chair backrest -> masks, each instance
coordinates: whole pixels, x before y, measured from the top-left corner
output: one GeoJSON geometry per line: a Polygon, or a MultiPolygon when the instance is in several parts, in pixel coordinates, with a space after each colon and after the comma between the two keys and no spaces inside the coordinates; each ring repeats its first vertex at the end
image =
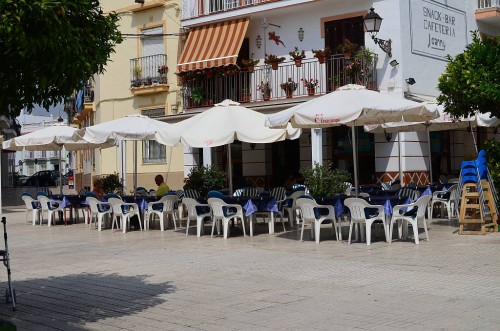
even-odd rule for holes
{"type": "Polygon", "coordinates": [[[90,209],[93,214],[99,212],[98,207],[99,200],[96,198],[91,196],[87,196],[86,200],[89,205],[90,209]]]}
{"type": "Polygon", "coordinates": [[[29,195],[24,195],[23,194],[22,199],[24,202],[27,210],[41,209],[40,208],[38,201],[34,199],[29,195]]]}
{"type": "Polygon", "coordinates": [[[424,217],[425,217],[425,212],[426,214],[428,204],[432,197],[427,195],[425,196],[421,196],[415,203],[417,206],[417,217],[421,218],[424,217]]]}
{"type": "Polygon", "coordinates": [[[114,197],[110,197],[108,200],[109,204],[110,203],[114,214],[119,216],[123,215],[123,211],[122,211],[121,207],[124,201],[119,198],[114,197]]]}
{"type": "Polygon", "coordinates": [[[109,201],[109,199],[113,198],[114,199],[122,200],[120,196],[118,194],[112,193],[107,194],[104,198],[104,200],[109,201]]]}
{"type": "Polygon", "coordinates": [[[212,198],[208,198],[208,203],[211,207],[214,215],[216,217],[222,217],[224,216],[223,209],[222,207],[227,204],[223,201],[224,200],[214,197],[210,197],[212,198]]]}
{"type": "Polygon", "coordinates": [[[366,219],[365,211],[364,211],[367,206],[370,206],[370,204],[364,200],[359,198],[346,198],[344,201],[344,205],[350,210],[351,218],[355,220],[362,220],[366,219]]]}
{"type": "Polygon", "coordinates": [[[143,187],[137,187],[135,191],[135,194],[138,196],[149,196],[149,192],[143,187]]]}
{"type": "Polygon", "coordinates": [[[420,195],[418,190],[405,186],[407,187],[402,187],[398,192],[398,196],[401,197],[407,197],[409,198],[411,202],[415,202],[419,197],[420,195]]]}
{"type": "Polygon", "coordinates": [[[255,197],[259,196],[259,192],[257,188],[253,188],[249,187],[251,188],[245,188],[243,193],[242,196],[249,197],[255,197]]]}
{"type": "Polygon", "coordinates": [[[296,204],[298,208],[299,207],[301,211],[302,217],[305,220],[315,220],[315,216],[314,209],[317,205],[314,200],[305,197],[301,197],[296,200],[296,204]]]}
{"type": "Polygon", "coordinates": [[[40,196],[45,196],[47,197],[49,193],[48,193],[44,190],[39,190],[41,191],[37,191],[36,195],[37,197],[40,196]]]}
{"type": "Polygon", "coordinates": [[[386,182],[382,182],[381,185],[382,190],[389,190],[391,188],[392,182],[390,181],[386,182]]]}
{"type": "Polygon", "coordinates": [[[200,197],[200,193],[196,190],[192,189],[188,189],[184,191],[184,196],[189,198],[196,199],[200,197]]]}
{"type": "Polygon", "coordinates": [[[185,194],[183,190],[176,190],[175,192],[178,198],[179,199],[183,199],[183,198],[185,194]]]}
{"type": "Polygon", "coordinates": [[[276,202],[278,203],[282,202],[286,200],[286,189],[283,187],[276,187],[271,190],[270,195],[275,198],[276,202]]]}
{"type": "Polygon", "coordinates": [[[442,184],[447,184],[449,179],[448,176],[444,175],[440,175],[439,178],[439,182],[442,184]]]}
{"type": "Polygon", "coordinates": [[[173,211],[175,207],[175,205],[179,200],[177,195],[175,194],[170,194],[172,195],[167,195],[163,196],[161,200],[159,201],[163,201],[164,207],[163,206],[163,211],[173,211]]]}
{"type": "Polygon", "coordinates": [[[458,184],[453,184],[455,185],[450,186],[448,190],[446,191],[450,192],[450,196],[449,200],[452,201],[453,201],[457,198],[458,192],[458,184]]]}
{"type": "Polygon", "coordinates": [[[186,197],[184,197],[182,201],[182,202],[186,207],[188,215],[189,216],[195,216],[197,215],[196,210],[196,206],[198,203],[195,199],[186,197]]]}
{"type": "Polygon", "coordinates": [[[42,210],[49,210],[50,200],[47,196],[43,195],[37,195],[37,199],[40,203],[42,210]]]}
{"type": "Polygon", "coordinates": [[[207,195],[208,198],[218,198],[222,199],[224,196],[221,192],[217,191],[209,191],[207,195]]]}
{"type": "Polygon", "coordinates": [[[244,191],[244,188],[241,188],[236,190],[235,191],[233,194],[233,196],[239,197],[240,195],[241,197],[244,191]]]}
{"type": "Polygon", "coordinates": [[[84,188],[81,188],[81,189],[77,191],[78,195],[86,195],[88,191],[84,188]]]}

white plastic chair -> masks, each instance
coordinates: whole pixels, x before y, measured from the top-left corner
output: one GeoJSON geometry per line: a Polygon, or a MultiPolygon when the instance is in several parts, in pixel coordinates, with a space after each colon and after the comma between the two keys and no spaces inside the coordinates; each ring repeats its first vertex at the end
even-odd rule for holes
{"type": "Polygon", "coordinates": [[[106,215],[111,215],[113,211],[112,210],[110,203],[100,202],[97,198],[93,197],[87,197],[86,199],[88,204],[90,208],[90,213],[89,228],[91,228],[93,221],[99,232],[102,230],[103,220],[106,215]]]}
{"type": "Polygon", "coordinates": [[[212,210],[208,204],[202,204],[198,203],[195,199],[184,197],[182,202],[186,207],[187,211],[186,236],[188,235],[190,223],[191,220],[196,220],[197,224],[197,237],[200,237],[204,232],[204,221],[207,217],[211,219],[212,215],[212,210]],[[196,207],[208,207],[209,211],[205,213],[198,214],[196,207]]]}
{"type": "Polygon", "coordinates": [[[160,223],[160,230],[164,232],[165,226],[165,216],[167,216],[167,222],[170,215],[173,219],[174,225],[176,224],[175,213],[173,212],[174,208],[174,201],[177,201],[177,195],[172,195],[175,199],[170,196],[163,196],[160,200],[156,202],[152,202],[148,203],[148,207],[144,219],[144,229],[149,231],[151,216],[158,216],[160,223]]]}
{"type": "MultiPolygon", "coordinates": [[[[446,207],[448,220],[450,220],[453,215],[455,199],[458,192],[458,185],[454,183],[448,190],[444,191],[437,191],[433,192],[431,206],[431,213],[434,209],[435,204],[441,205],[446,207]]],[[[428,217],[432,218],[432,213],[428,217]]]]}
{"type": "Polygon", "coordinates": [[[40,224],[44,223],[43,222],[43,216],[44,212],[48,212],[47,213],[48,226],[51,226],[52,222],[53,220],[55,225],[55,219],[54,215],[57,211],[59,213],[60,219],[63,212],[62,202],[60,201],[52,200],[48,198],[49,197],[42,195],[38,195],[37,198],[41,205],[41,211],[40,224]]]}
{"type": "Polygon", "coordinates": [[[211,236],[213,238],[213,234],[215,225],[218,221],[222,221],[223,225],[224,239],[227,239],[229,231],[229,221],[240,219],[244,235],[246,237],[245,223],[244,218],[243,210],[241,206],[236,204],[229,204],[225,203],[222,199],[216,198],[209,198],[207,203],[211,206],[213,214],[213,220],[211,236]]]}
{"type": "Polygon", "coordinates": [[[296,214],[300,210],[297,206],[296,203],[296,199],[301,196],[305,195],[305,191],[300,190],[293,192],[287,199],[291,200],[291,205],[284,208],[287,212],[289,223],[291,227],[296,223],[298,225],[299,221],[296,214]]]}
{"type": "Polygon", "coordinates": [[[284,215],[284,203],[287,198],[286,197],[286,189],[283,187],[276,187],[271,190],[270,195],[271,196],[275,198],[277,206],[278,211],[277,214],[280,218],[283,227],[283,231],[287,231],[286,230],[283,218],[284,218],[283,213],[284,215]]]}
{"type": "MultiPolygon", "coordinates": [[[[350,211],[350,223],[348,244],[351,244],[351,240],[353,225],[361,226],[364,222],[366,231],[366,241],[367,245],[371,245],[371,227],[373,223],[377,221],[381,221],[383,225],[384,229],[384,234],[387,240],[388,233],[386,219],[385,220],[384,207],[381,205],[371,205],[366,201],[362,199],[358,198],[348,198],[344,200],[344,204],[350,211]],[[377,209],[377,215],[367,218],[365,212],[365,208],[377,209]]],[[[361,240],[364,241],[364,234],[361,228],[361,240]]]]}
{"type": "Polygon", "coordinates": [[[26,208],[26,222],[28,222],[28,215],[31,211],[32,215],[32,224],[35,225],[38,219],[41,225],[41,223],[40,214],[42,209],[39,201],[32,198],[31,196],[27,195],[23,195],[22,198],[25,204],[26,208]]]}
{"type": "Polygon", "coordinates": [[[113,212],[113,219],[112,230],[114,229],[114,225],[117,224],[118,227],[117,219],[120,218],[121,227],[124,234],[130,226],[130,218],[136,214],[139,219],[139,225],[142,232],[142,227],[139,206],[135,203],[127,203],[120,199],[116,198],[109,198],[108,201],[111,204],[113,212]]]}
{"type": "Polygon", "coordinates": [[[425,215],[428,204],[431,198],[430,196],[422,196],[414,203],[402,205],[398,205],[394,207],[389,230],[389,243],[392,242],[393,224],[398,220],[398,238],[402,238],[402,222],[405,221],[412,225],[415,242],[415,244],[419,244],[418,221],[420,221],[423,225],[426,236],[427,242],[429,239],[425,215]],[[417,208],[416,212],[412,209],[416,207],[417,208]]]}
{"type": "Polygon", "coordinates": [[[303,241],[303,235],[305,224],[306,222],[310,222],[312,226],[311,229],[311,234],[314,239],[318,245],[320,241],[320,234],[321,224],[325,221],[330,220],[332,223],[332,230],[336,236],[336,240],[339,241],[339,224],[335,216],[335,211],[333,206],[327,205],[320,205],[316,203],[313,199],[307,198],[300,198],[296,200],[297,207],[301,209],[302,223],[300,241],[303,241]],[[328,214],[317,217],[314,211],[315,208],[328,209],[328,214]]]}

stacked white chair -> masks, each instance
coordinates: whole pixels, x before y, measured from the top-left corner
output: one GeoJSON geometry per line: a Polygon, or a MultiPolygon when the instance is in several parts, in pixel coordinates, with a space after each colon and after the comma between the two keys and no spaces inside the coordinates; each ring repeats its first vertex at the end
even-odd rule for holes
{"type": "Polygon", "coordinates": [[[40,203],[41,207],[41,211],[40,224],[44,223],[43,222],[43,216],[44,212],[47,212],[48,226],[51,226],[53,221],[55,225],[55,213],[59,213],[60,217],[60,219],[63,212],[62,201],[55,201],[50,199],[46,196],[42,195],[37,195],[37,199],[40,203]]]}
{"type": "Polygon", "coordinates": [[[93,221],[99,232],[101,231],[103,226],[105,216],[112,216],[112,209],[110,203],[100,202],[97,198],[88,196],[86,199],[89,205],[90,209],[90,215],[89,228],[91,228],[93,221]]]}
{"type": "Polygon", "coordinates": [[[216,198],[209,198],[207,203],[211,206],[213,214],[213,220],[211,236],[213,237],[214,228],[216,223],[222,222],[223,224],[224,239],[227,239],[229,231],[229,221],[232,220],[238,221],[240,219],[243,231],[245,237],[246,235],[245,224],[243,211],[241,206],[236,204],[229,204],[225,203],[222,199],[216,198]],[[230,211],[231,208],[234,211],[230,211]]]}
{"type": "Polygon", "coordinates": [[[177,200],[177,195],[167,195],[162,197],[159,201],[155,202],[150,202],[144,218],[144,229],[149,231],[150,225],[151,217],[158,216],[160,221],[160,230],[164,232],[165,226],[165,217],[167,217],[167,222],[169,217],[171,217],[173,221],[175,230],[177,229],[176,222],[176,215],[174,211],[174,207],[177,200]]]}
{"type": "MultiPolygon", "coordinates": [[[[344,202],[345,206],[350,210],[350,219],[349,238],[348,242],[350,245],[351,242],[353,226],[359,226],[363,224],[365,225],[366,235],[366,241],[367,245],[371,245],[371,227],[374,222],[378,221],[382,222],[384,229],[384,233],[387,241],[388,232],[386,220],[385,221],[384,207],[380,205],[372,205],[363,199],[357,198],[347,198],[344,202]],[[377,210],[377,214],[367,218],[365,211],[366,208],[377,210]]],[[[364,241],[364,232],[362,228],[360,229],[361,235],[361,240],[364,241]]]]}
{"type": "Polygon", "coordinates": [[[204,222],[207,218],[211,219],[212,215],[212,210],[208,204],[202,204],[198,203],[195,199],[184,197],[183,200],[183,204],[186,206],[187,212],[186,237],[188,235],[190,223],[191,220],[196,220],[197,228],[197,237],[200,237],[204,232],[204,222]],[[205,213],[198,213],[196,206],[197,207],[202,208],[206,207],[208,211],[205,213]]]}
{"type": "Polygon", "coordinates": [[[109,198],[108,201],[111,204],[113,212],[113,218],[112,231],[116,223],[118,225],[117,219],[120,218],[120,224],[124,234],[130,226],[130,220],[132,216],[136,215],[139,220],[139,225],[142,232],[142,228],[140,212],[138,205],[135,203],[127,203],[122,200],[118,198],[109,198]]]}
{"type": "Polygon", "coordinates": [[[389,242],[392,242],[393,224],[398,220],[398,237],[401,238],[402,236],[402,222],[405,221],[412,225],[413,232],[414,236],[415,244],[419,244],[418,222],[420,221],[423,225],[426,236],[427,242],[429,239],[425,215],[427,208],[427,206],[432,196],[421,196],[415,203],[402,205],[398,205],[394,207],[389,230],[389,242]],[[417,208],[416,212],[412,209],[417,208]]]}
{"type": "Polygon", "coordinates": [[[42,209],[39,201],[34,199],[29,195],[25,194],[23,194],[22,199],[24,201],[26,208],[26,222],[28,222],[28,215],[31,211],[32,215],[32,223],[34,226],[38,220],[41,224],[40,214],[42,209]]]}

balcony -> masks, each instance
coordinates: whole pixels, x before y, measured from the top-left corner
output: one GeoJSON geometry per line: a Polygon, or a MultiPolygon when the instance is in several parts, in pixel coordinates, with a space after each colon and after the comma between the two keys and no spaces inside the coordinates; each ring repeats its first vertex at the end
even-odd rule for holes
{"type": "Polygon", "coordinates": [[[181,14],[182,12],[182,20],[195,18],[208,15],[213,14],[244,8],[252,6],[263,5],[279,1],[282,0],[183,0],[181,14]]]}
{"type": "Polygon", "coordinates": [[[167,77],[168,68],[167,65],[167,56],[164,54],[157,54],[157,55],[135,58],[130,60],[130,74],[131,92],[135,95],[145,95],[165,92],[169,89],[167,77]]]}
{"type": "Polygon", "coordinates": [[[224,68],[217,68],[196,72],[191,72],[181,76],[183,83],[183,100],[185,109],[207,107],[226,99],[230,99],[244,104],[262,102],[281,102],[302,98],[302,102],[310,97],[326,94],[345,84],[354,83],[366,86],[368,89],[377,90],[376,68],[377,58],[374,53],[372,61],[357,61],[337,55],[327,59],[324,63],[320,63],[317,58],[304,59],[299,67],[292,61],[281,63],[275,71],[269,65],[256,66],[252,69],[247,68],[240,70],[235,66],[224,68]],[[290,80],[296,84],[296,88],[290,95],[280,86],[290,80]],[[312,92],[304,84],[303,80],[312,80],[317,80],[318,84],[312,92]],[[271,91],[269,95],[264,94],[258,87],[267,81],[271,91]]]}
{"type": "Polygon", "coordinates": [[[478,0],[478,6],[475,15],[476,20],[493,26],[500,29],[500,0],[478,0]]]}

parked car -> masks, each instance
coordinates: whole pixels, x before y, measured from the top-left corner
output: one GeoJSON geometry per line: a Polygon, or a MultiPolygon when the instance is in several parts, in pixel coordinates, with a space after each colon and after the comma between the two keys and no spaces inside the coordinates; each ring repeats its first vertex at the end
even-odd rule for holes
{"type": "Polygon", "coordinates": [[[44,170],[36,173],[27,179],[24,185],[25,186],[47,187],[52,186],[56,186],[58,182],[60,176],[59,171],[53,170],[44,170]]]}

